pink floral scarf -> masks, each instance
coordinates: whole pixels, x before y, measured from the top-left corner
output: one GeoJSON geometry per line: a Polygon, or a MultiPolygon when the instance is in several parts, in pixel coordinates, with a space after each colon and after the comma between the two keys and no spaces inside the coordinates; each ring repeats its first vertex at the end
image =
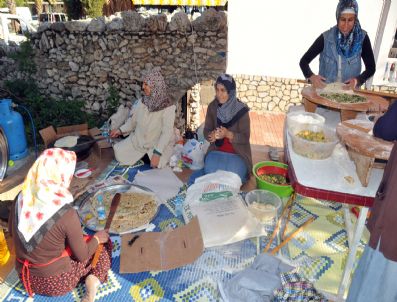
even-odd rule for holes
{"type": "Polygon", "coordinates": [[[76,156],[74,152],[56,148],[45,150],[35,162],[29,171],[22,186],[22,190],[18,197],[16,209],[18,228],[18,234],[26,249],[30,252],[39,243],[46,233],[55,223],[61,216],[65,210],[70,208],[69,204],[73,201],[73,197],[68,189],[72,179],[76,162],[76,156]]]}

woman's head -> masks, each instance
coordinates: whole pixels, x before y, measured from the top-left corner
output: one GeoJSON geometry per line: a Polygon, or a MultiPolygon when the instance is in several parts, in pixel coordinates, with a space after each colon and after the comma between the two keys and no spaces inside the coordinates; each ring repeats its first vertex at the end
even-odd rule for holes
{"type": "Polygon", "coordinates": [[[227,102],[230,98],[235,98],[236,94],[236,84],[232,76],[231,76],[227,74],[221,74],[217,79],[215,84],[216,98],[221,104],[223,104],[227,102]]]}
{"type": "Polygon", "coordinates": [[[337,7],[336,12],[337,26],[341,33],[345,36],[349,35],[350,33],[353,29],[356,23],[358,12],[358,5],[356,1],[357,0],[340,0],[337,7]]]}
{"type": "Polygon", "coordinates": [[[44,151],[35,162],[29,171],[22,186],[22,190],[18,197],[18,229],[21,233],[26,241],[29,241],[40,228],[44,224],[66,205],[73,201],[73,197],[68,189],[72,180],[76,163],[76,153],[58,148],[52,148],[44,151]]]}
{"type": "Polygon", "coordinates": [[[172,100],[168,96],[167,91],[167,87],[164,79],[159,70],[152,70],[146,74],[144,78],[142,87],[144,95],[142,102],[147,106],[149,111],[152,112],[161,110],[171,105],[172,105],[172,100]]]}
{"type": "Polygon", "coordinates": [[[360,23],[358,19],[358,5],[356,0],[339,0],[339,2],[336,11],[337,26],[336,35],[336,47],[338,54],[346,58],[350,58],[360,53],[362,48],[362,44],[364,39],[365,34],[361,28],[360,23]]]}

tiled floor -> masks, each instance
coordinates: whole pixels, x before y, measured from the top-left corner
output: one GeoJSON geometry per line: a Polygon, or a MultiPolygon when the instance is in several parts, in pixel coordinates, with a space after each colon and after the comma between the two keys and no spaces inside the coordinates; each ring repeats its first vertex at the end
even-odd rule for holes
{"type": "MultiPolygon", "coordinates": [[[[277,113],[269,112],[263,113],[251,111],[249,112],[251,124],[251,135],[250,139],[251,145],[260,145],[264,146],[268,145],[270,146],[282,148],[283,146],[283,132],[285,116],[285,113],[277,113]]],[[[205,119],[206,107],[202,105],[202,109],[200,113],[200,119],[202,123],[205,119]]]]}

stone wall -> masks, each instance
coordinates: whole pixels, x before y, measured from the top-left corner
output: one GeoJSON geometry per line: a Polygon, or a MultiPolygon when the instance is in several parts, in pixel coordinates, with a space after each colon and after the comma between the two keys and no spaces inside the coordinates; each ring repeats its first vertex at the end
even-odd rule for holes
{"type": "Polygon", "coordinates": [[[258,111],[286,112],[290,106],[300,104],[302,99],[301,94],[301,90],[305,85],[301,83],[298,83],[296,79],[277,78],[268,76],[234,75],[236,81],[238,94],[239,99],[248,105],[251,110],[258,111]]]}
{"type": "MultiPolygon", "coordinates": [[[[169,88],[171,98],[177,102],[194,85],[203,81],[214,79],[226,69],[227,37],[227,18],[225,12],[218,12],[213,9],[209,9],[192,22],[184,12],[178,12],[172,16],[156,15],[145,18],[136,12],[128,11],[109,18],[101,18],[85,21],[74,21],[63,23],[44,24],[40,26],[37,33],[32,36],[32,42],[35,52],[35,60],[38,70],[34,77],[43,93],[56,99],[77,99],[84,100],[88,111],[98,111],[107,107],[106,100],[111,86],[117,89],[122,101],[133,100],[141,96],[141,81],[146,71],[155,68],[160,68],[169,88]]],[[[4,76],[1,80],[24,77],[16,70],[12,71],[12,62],[8,58],[0,62],[0,74],[4,76]]]]}

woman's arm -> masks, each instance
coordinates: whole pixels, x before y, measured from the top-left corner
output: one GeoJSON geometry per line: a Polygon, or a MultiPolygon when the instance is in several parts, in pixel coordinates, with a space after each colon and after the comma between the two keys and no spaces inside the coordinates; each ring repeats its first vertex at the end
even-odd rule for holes
{"type": "Polygon", "coordinates": [[[310,78],[314,73],[312,71],[309,65],[313,59],[323,51],[324,45],[324,38],[322,34],[314,41],[314,42],[303,56],[301,59],[299,64],[302,71],[306,79],[310,78]]]}
{"type": "Polygon", "coordinates": [[[231,140],[229,136],[229,138],[233,144],[249,144],[250,138],[250,121],[249,112],[246,112],[238,121],[237,128],[240,129],[238,132],[232,131],[232,137],[231,140]]]}
{"type": "Polygon", "coordinates": [[[155,150],[160,153],[162,153],[165,148],[169,143],[174,132],[175,112],[176,107],[177,106],[173,105],[164,109],[162,115],[162,120],[160,126],[162,130],[161,129],[161,134],[158,142],[156,146],[155,145],[155,150]]]}
{"type": "Polygon", "coordinates": [[[86,243],[83,237],[83,233],[81,227],[80,221],[76,211],[75,210],[71,210],[64,214],[68,216],[64,218],[66,222],[63,227],[66,235],[66,241],[67,245],[71,248],[73,256],[80,262],[82,262],[86,260],[93,255],[98,245],[98,241],[94,238],[92,238],[86,243]]]}
{"type": "Polygon", "coordinates": [[[205,139],[211,142],[211,138],[209,136],[213,131],[216,127],[215,120],[216,122],[216,115],[215,117],[216,112],[216,108],[217,104],[214,101],[209,104],[206,114],[204,127],[203,132],[205,139]]]}
{"type": "Polygon", "coordinates": [[[359,86],[366,82],[367,79],[374,75],[376,68],[374,56],[372,49],[371,43],[369,38],[368,35],[366,35],[363,42],[361,57],[362,57],[365,66],[365,70],[357,77],[358,85],[359,86]]]}
{"type": "Polygon", "coordinates": [[[127,119],[126,121],[119,129],[122,133],[120,134],[128,134],[135,130],[137,123],[137,118],[139,114],[140,109],[141,111],[142,103],[140,99],[135,107],[134,105],[131,110],[132,110],[132,116],[127,119]]]}

